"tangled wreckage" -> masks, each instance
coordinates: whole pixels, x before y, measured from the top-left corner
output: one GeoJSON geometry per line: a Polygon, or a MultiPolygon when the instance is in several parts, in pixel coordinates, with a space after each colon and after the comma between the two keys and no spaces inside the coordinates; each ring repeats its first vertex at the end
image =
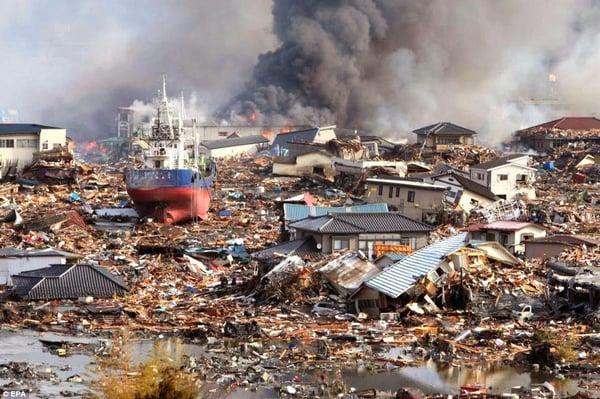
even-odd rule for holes
{"type": "MultiPolygon", "coordinates": [[[[551,397],[563,378],[578,378],[578,395],[596,392],[600,382],[592,376],[600,372],[598,311],[600,283],[596,245],[600,191],[596,186],[595,154],[578,145],[556,148],[544,155],[502,157],[502,175],[514,185],[514,196],[502,198],[496,180],[479,182],[469,169],[498,158],[494,151],[472,144],[397,144],[368,139],[382,146],[375,151],[356,136],[323,143],[290,141],[304,157],[317,151],[319,159],[328,158],[334,174],[325,176],[320,166],[292,173],[288,176],[273,176],[273,164],[281,157],[274,150],[216,160],[218,171],[208,219],[173,225],[160,224],[135,212],[122,178],[127,163],[89,164],[68,157],[61,148],[39,155],[31,166],[0,185],[0,283],[0,323],[6,328],[104,336],[125,330],[137,337],[175,336],[208,348],[185,367],[196,376],[231,391],[243,388],[275,388],[281,397],[341,395],[347,397],[383,397],[382,389],[355,390],[335,372],[362,367],[377,373],[433,362],[454,367],[475,368],[496,363],[543,373],[549,384],[500,392],[517,397],[551,397]],[[333,372],[333,381],[324,376],[319,383],[299,377],[309,370],[333,372]],[[536,178],[523,180],[523,169],[536,178]]],[[[492,395],[474,375],[453,392],[464,397],[492,395]]],[[[0,375],[28,374],[16,365],[0,366],[0,375]]],[[[400,385],[393,390],[396,397],[417,397],[400,385]]]]}

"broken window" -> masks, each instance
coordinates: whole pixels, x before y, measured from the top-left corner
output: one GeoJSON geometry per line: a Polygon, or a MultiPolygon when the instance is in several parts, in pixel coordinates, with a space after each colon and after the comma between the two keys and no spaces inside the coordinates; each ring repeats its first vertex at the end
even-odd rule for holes
{"type": "Polygon", "coordinates": [[[477,179],[480,180],[484,180],[484,173],[477,173],[477,179]]]}
{"type": "Polygon", "coordinates": [[[399,197],[400,195],[400,188],[398,185],[396,188],[396,195],[394,196],[399,197]]]}
{"type": "Polygon", "coordinates": [[[499,180],[502,181],[507,181],[508,179],[508,175],[506,174],[502,174],[498,175],[499,180]]]}
{"type": "Polygon", "coordinates": [[[381,196],[383,195],[383,185],[379,185],[378,188],[378,195],[381,196]]]}
{"type": "Polygon", "coordinates": [[[408,191],[407,194],[407,202],[414,203],[415,201],[415,191],[408,191]]]}
{"type": "Polygon", "coordinates": [[[390,186],[389,189],[388,197],[391,198],[393,197],[393,193],[394,187],[390,186]]]}

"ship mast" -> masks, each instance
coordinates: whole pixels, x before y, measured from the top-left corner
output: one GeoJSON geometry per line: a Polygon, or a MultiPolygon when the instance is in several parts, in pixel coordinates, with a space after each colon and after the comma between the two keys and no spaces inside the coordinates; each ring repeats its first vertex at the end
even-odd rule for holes
{"type": "Polygon", "coordinates": [[[174,134],[171,114],[167,96],[166,91],[166,75],[162,73],[162,105],[166,111],[168,124],[169,128],[170,138],[172,139],[174,138],[174,134]]]}

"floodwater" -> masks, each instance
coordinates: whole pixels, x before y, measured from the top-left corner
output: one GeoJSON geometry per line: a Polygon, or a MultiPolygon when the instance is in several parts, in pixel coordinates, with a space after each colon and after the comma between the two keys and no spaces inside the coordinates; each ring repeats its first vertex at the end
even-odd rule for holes
{"type": "MultiPolygon", "coordinates": [[[[431,362],[419,367],[407,367],[385,370],[374,373],[362,370],[348,369],[342,371],[342,377],[347,387],[352,387],[358,390],[372,388],[382,391],[394,392],[400,388],[412,387],[427,393],[457,393],[461,386],[477,384],[491,388],[492,393],[509,392],[511,387],[519,385],[527,386],[550,381],[561,396],[570,396],[578,392],[577,381],[568,379],[560,380],[541,373],[524,373],[508,366],[496,365],[475,368],[443,366],[431,362]]],[[[66,392],[81,394],[88,391],[86,384],[96,378],[93,371],[93,356],[84,354],[61,357],[51,353],[40,343],[39,339],[67,339],[85,343],[99,343],[98,340],[63,336],[56,334],[24,330],[20,331],[0,331],[0,364],[11,361],[32,363],[40,370],[50,370],[57,374],[60,382],[56,383],[42,380],[35,382],[40,393],[34,393],[29,397],[36,398],[62,397],[61,392],[66,392]],[[84,379],[82,383],[67,382],[67,377],[78,375],[84,379]]],[[[274,388],[259,388],[254,391],[241,388],[226,397],[230,399],[278,398],[274,388]]],[[[322,371],[312,369],[288,373],[283,379],[291,381],[294,376],[300,379],[301,384],[318,384],[322,371]]],[[[176,340],[164,340],[166,350],[178,350],[188,355],[197,356],[205,352],[204,346],[189,344],[175,344],[176,340]]],[[[155,341],[151,340],[144,340],[131,343],[130,353],[134,359],[141,361],[151,352],[155,341]]],[[[0,386],[8,382],[0,379],[0,386]]],[[[282,386],[291,385],[282,380],[282,386]]]]}

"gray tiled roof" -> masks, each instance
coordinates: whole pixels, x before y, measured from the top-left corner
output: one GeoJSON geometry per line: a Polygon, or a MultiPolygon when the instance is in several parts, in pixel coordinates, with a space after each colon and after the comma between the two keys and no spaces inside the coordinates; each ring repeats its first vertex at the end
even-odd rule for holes
{"type": "Polygon", "coordinates": [[[334,213],[321,217],[304,219],[290,224],[290,227],[295,229],[323,233],[336,233],[340,234],[361,233],[383,233],[406,232],[428,232],[433,230],[433,227],[424,223],[411,219],[398,213],[334,213]]]}
{"type": "Polygon", "coordinates": [[[505,156],[497,159],[471,166],[472,169],[482,169],[486,170],[495,168],[502,165],[509,164],[511,160],[525,156],[525,154],[510,154],[512,155],[505,156]]]}
{"type": "Polygon", "coordinates": [[[127,286],[119,277],[112,274],[106,269],[101,267],[83,264],[76,265],[53,265],[46,268],[33,270],[11,276],[18,295],[30,300],[74,299],[80,297],[91,296],[97,298],[103,298],[124,294],[127,290],[127,286]]]}
{"type": "Polygon", "coordinates": [[[260,135],[251,135],[253,136],[248,136],[233,138],[229,138],[216,140],[206,141],[201,144],[208,149],[215,149],[246,145],[257,144],[262,144],[270,142],[268,139],[260,135]]]}
{"type": "Polygon", "coordinates": [[[393,298],[397,298],[409,289],[426,274],[438,267],[442,260],[450,254],[465,246],[468,232],[459,234],[435,243],[421,249],[393,264],[377,275],[365,282],[365,285],[381,293],[393,298]]]}
{"type": "Polygon", "coordinates": [[[469,135],[478,134],[474,131],[455,124],[448,122],[438,122],[438,123],[427,126],[417,129],[412,131],[418,135],[427,135],[431,134],[438,135],[469,135]]]}

